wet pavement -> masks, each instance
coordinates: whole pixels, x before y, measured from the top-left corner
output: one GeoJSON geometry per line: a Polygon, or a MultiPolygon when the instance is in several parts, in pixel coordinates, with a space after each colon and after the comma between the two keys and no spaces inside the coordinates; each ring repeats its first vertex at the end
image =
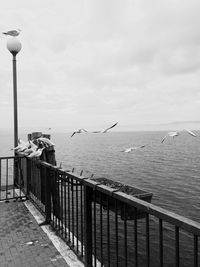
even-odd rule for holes
{"type": "Polygon", "coordinates": [[[49,266],[47,267],[56,266],[63,267],[69,266],[65,260],[55,247],[47,235],[38,224],[35,219],[26,207],[22,201],[11,201],[7,203],[5,202],[0,202],[0,266],[3,267],[26,267],[49,266]]]}

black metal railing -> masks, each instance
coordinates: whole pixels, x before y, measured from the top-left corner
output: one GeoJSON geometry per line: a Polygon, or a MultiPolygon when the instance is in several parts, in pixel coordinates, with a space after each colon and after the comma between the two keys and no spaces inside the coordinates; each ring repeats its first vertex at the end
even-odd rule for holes
{"type": "Polygon", "coordinates": [[[0,201],[7,201],[12,200],[21,199],[25,198],[25,194],[22,190],[24,187],[24,183],[22,167],[23,165],[22,161],[27,159],[23,159],[19,157],[10,156],[8,157],[0,157],[0,201]]]}
{"type": "Polygon", "coordinates": [[[116,190],[91,179],[89,179],[71,172],[67,172],[45,162],[27,159],[26,165],[27,173],[27,192],[30,198],[44,214],[46,219],[44,223],[50,223],[55,230],[77,254],[86,266],[183,266],[199,266],[199,246],[200,224],[137,198],[116,190]]]}
{"type": "MultiPolygon", "coordinates": [[[[20,188],[20,192],[29,198],[43,214],[45,218],[44,223],[49,223],[57,233],[75,252],[80,259],[84,262],[85,266],[150,266],[154,267],[159,266],[179,266],[184,267],[192,266],[196,267],[199,266],[199,248],[200,224],[137,198],[102,184],[99,182],[76,174],[72,172],[68,172],[42,161],[34,159],[9,157],[0,159],[1,165],[0,164],[1,189],[13,185],[14,188],[20,188]],[[15,186],[10,174],[14,173],[15,163],[18,168],[18,182],[15,186]]],[[[7,199],[5,194],[1,199],[7,199]]],[[[12,198],[16,197],[14,192],[12,198]]]]}

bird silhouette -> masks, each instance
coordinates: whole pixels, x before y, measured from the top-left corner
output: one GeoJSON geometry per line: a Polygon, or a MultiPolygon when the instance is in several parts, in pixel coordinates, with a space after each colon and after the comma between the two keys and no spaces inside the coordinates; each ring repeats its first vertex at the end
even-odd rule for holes
{"type": "Polygon", "coordinates": [[[162,138],[161,143],[163,143],[167,137],[170,137],[174,139],[175,137],[179,136],[182,131],[185,131],[189,134],[194,137],[197,137],[197,135],[193,132],[191,130],[185,129],[184,130],[178,131],[173,131],[169,132],[162,138]]]}
{"type": "Polygon", "coordinates": [[[38,148],[38,146],[37,145],[32,142],[34,141],[29,140],[30,145],[29,146],[28,148],[23,151],[23,153],[26,157],[27,156],[32,153],[36,151],[38,148]]]}
{"type": "Polygon", "coordinates": [[[41,147],[43,148],[38,148],[37,150],[32,152],[32,153],[27,156],[29,158],[31,158],[40,157],[42,153],[45,148],[46,147],[41,147]]]}
{"type": "Polygon", "coordinates": [[[22,152],[29,147],[30,143],[28,142],[22,141],[24,140],[19,139],[18,142],[18,146],[15,147],[10,150],[13,150],[17,152],[22,152]]]}
{"type": "Polygon", "coordinates": [[[106,133],[111,129],[115,127],[118,123],[119,122],[116,123],[102,131],[92,131],[92,133],[106,133]]]}
{"type": "Polygon", "coordinates": [[[19,35],[21,31],[22,30],[18,29],[16,30],[12,30],[5,32],[2,33],[5,35],[7,35],[15,37],[19,35]]]}
{"type": "Polygon", "coordinates": [[[72,138],[75,134],[80,133],[88,132],[88,131],[84,129],[80,129],[78,130],[73,132],[71,136],[72,138]]]}
{"type": "Polygon", "coordinates": [[[127,148],[126,149],[121,151],[122,152],[129,153],[134,150],[141,149],[147,146],[148,145],[142,145],[140,146],[135,146],[127,148]]]}

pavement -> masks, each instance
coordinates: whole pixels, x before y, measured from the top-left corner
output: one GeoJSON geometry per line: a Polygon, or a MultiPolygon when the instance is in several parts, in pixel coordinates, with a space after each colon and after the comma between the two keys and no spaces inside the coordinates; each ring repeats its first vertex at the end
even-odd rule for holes
{"type": "Polygon", "coordinates": [[[7,203],[5,202],[0,202],[0,267],[35,267],[39,266],[43,267],[47,266],[50,267],[57,266],[61,267],[72,266],[82,266],[74,262],[73,264],[68,264],[65,258],[57,249],[53,243],[50,239],[47,233],[45,233],[43,228],[39,225],[35,218],[27,207],[26,202],[18,201],[11,201],[7,203]]]}

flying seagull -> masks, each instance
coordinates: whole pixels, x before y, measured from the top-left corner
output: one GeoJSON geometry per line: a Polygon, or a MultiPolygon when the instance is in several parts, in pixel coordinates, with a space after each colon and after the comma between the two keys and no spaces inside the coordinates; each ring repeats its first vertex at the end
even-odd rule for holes
{"type": "Polygon", "coordinates": [[[120,152],[122,152],[129,153],[134,150],[135,150],[146,147],[148,145],[143,145],[141,146],[136,146],[127,148],[124,150],[120,152]]]}
{"type": "Polygon", "coordinates": [[[118,123],[119,122],[116,123],[113,125],[109,127],[102,131],[94,131],[91,133],[107,133],[108,131],[109,130],[115,127],[118,123]]]}
{"type": "Polygon", "coordinates": [[[16,30],[12,30],[5,32],[3,32],[4,35],[8,35],[13,36],[15,37],[19,35],[21,31],[22,30],[18,29],[16,30]]]}
{"type": "Polygon", "coordinates": [[[118,122],[116,123],[110,127],[106,129],[103,131],[101,132],[103,133],[107,133],[107,131],[114,127],[118,124],[118,122]]]}
{"type": "MultiPolygon", "coordinates": [[[[161,141],[161,143],[163,143],[167,137],[172,137],[174,140],[174,137],[179,136],[181,131],[172,131],[172,132],[167,133],[167,135],[165,135],[161,141]]],[[[197,137],[197,135],[193,132],[190,130],[184,129],[186,130],[181,130],[184,131],[185,131],[189,134],[194,137],[197,137]]]]}
{"type": "Polygon", "coordinates": [[[80,129],[78,130],[73,132],[71,136],[72,137],[77,133],[81,133],[88,132],[88,131],[84,129],[80,129]]]}

